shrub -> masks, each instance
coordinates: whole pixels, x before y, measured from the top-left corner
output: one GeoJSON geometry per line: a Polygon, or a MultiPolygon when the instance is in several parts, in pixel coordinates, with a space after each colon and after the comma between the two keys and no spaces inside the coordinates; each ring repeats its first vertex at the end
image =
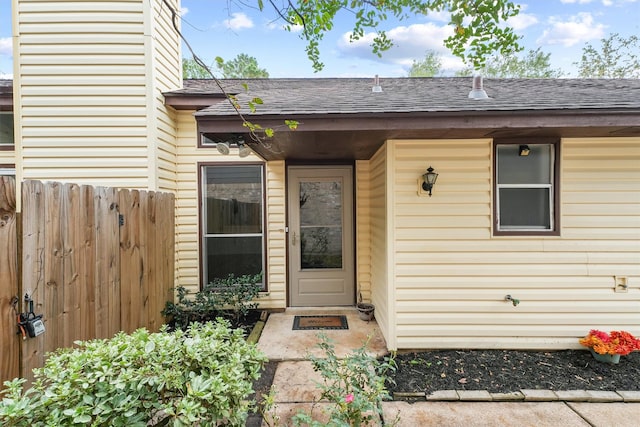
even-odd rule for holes
{"type": "Polygon", "coordinates": [[[162,314],[171,317],[176,326],[184,328],[192,322],[202,322],[221,317],[233,320],[236,324],[247,315],[250,310],[256,309],[258,305],[255,299],[259,297],[261,288],[262,274],[256,275],[245,275],[237,277],[230,275],[224,279],[218,279],[207,285],[199,292],[191,294],[183,287],[177,287],[178,303],[167,302],[162,314]]]}
{"type": "Polygon", "coordinates": [[[307,425],[315,427],[328,425],[333,426],[341,426],[382,425],[382,401],[391,397],[385,387],[386,373],[395,369],[395,362],[393,356],[378,360],[372,355],[367,352],[368,340],[351,354],[347,355],[343,360],[336,357],[333,342],[321,333],[318,347],[324,351],[324,357],[309,356],[315,370],[321,373],[323,382],[317,385],[322,392],[320,400],[332,403],[327,415],[328,419],[327,425],[314,419],[313,414],[299,413],[293,417],[295,426],[307,425]]]}
{"type": "Polygon", "coordinates": [[[142,328],[130,335],[119,332],[113,339],[77,342],[78,348],[60,350],[49,355],[44,367],[34,370],[36,379],[30,389],[22,393],[23,379],[4,382],[7,387],[0,405],[0,425],[7,426],[101,425],[122,426],[172,425],[176,426],[199,425],[244,425],[249,407],[247,397],[252,391],[252,381],[258,378],[263,363],[266,359],[255,347],[244,340],[242,331],[230,329],[228,322],[220,321],[214,323],[194,324],[185,331],[150,333],[142,328]]]}

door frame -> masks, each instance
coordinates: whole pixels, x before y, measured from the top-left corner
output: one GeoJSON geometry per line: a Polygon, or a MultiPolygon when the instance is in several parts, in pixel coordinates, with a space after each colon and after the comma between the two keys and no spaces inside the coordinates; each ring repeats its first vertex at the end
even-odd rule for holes
{"type": "MultiPolygon", "coordinates": [[[[286,241],[286,303],[287,307],[293,307],[292,302],[292,296],[294,285],[291,272],[292,267],[291,246],[291,211],[290,200],[292,188],[290,188],[291,170],[297,169],[308,170],[314,169],[318,170],[345,169],[349,170],[351,177],[350,183],[351,187],[349,195],[346,199],[350,201],[349,207],[351,219],[351,232],[347,235],[351,241],[349,256],[343,259],[349,258],[351,263],[351,269],[350,276],[351,284],[350,301],[342,306],[355,306],[357,289],[356,272],[357,263],[356,252],[356,202],[355,167],[353,163],[317,164],[289,163],[286,166],[286,200],[285,204],[286,210],[286,225],[285,229],[286,241]]],[[[321,307],[321,305],[296,305],[296,307],[321,307]]]]}

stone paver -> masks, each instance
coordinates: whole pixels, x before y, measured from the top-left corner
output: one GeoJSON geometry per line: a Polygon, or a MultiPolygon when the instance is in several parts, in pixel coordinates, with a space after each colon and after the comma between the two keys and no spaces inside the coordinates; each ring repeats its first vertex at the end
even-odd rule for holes
{"type": "Polygon", "coordinates": [[[510,393],[490,393],[491,395],[492,401],[521,401],[525,399],[525,397],[523,393],[519,392],[512,392],[510,393]]]}
{"type": "Polygon", "coordinates": [[[383,402],[385,421],[393,419],[396,415],[400,415],[398,427],[484,427],[488,426],[511,427],[586,427],[590,426],[580,416],[565,404],[561,402],[436,402],[420,402],[411,404],[404,402],[383,402]]]}
{"type": "Polygon", "coordinates": [[[587,390],[587,394],[589,395],[589,402],[622,402],[624,398],[615,392],[611,391],[607,391],[587,390]]]}
{"type": "Polygon", "coordinates": [[[566,404],[579,414],[594,427],[637,427],[640,423],[640,404],[618,403],[619,402],[609,403],[577,402],[570,402],[566,404]]]}
{"type": "Polygon", "coordinates": [[[456,390],[438,390],[426,396],[427,400],[453,401],[459,400],[460,398],[456,390]]]}
{"type": "Polygon", "coordinates": [[[550,390],[528,389],[524,389],[520,391],[525,395],[525,401],[553,401],[558,400],[558,396],[554,392],[550,390]]]}
{"type": "Polygon", "coordinates": [[[316,384],[322,382],[322,378],[320,373],[313,370],[312,362],[307,361],[285,361],[278,364],[272,383],[276,393],[275,398],[275,402],[286,403],[311,402],[319,400],[321,393],[316,384]]]}
{"type": "Polygon", "coordinates": [[[625,403],[626,402],[631,402],[640,403],[640,391],[617,391],[618,394],[623,397],[625,403]]]}
{"type": "Polygon", "coordinates": [[[555,392],[559,399],[565,401],[590,401],[590,396],[586,390],[559,390],[555,392]]]}
{"type": "Polygon", "coordinates": [[[491,396],[488,391],[484,390],[458,390],[457,392],[461,401],[490,401],[492,400],[491,396]]]}

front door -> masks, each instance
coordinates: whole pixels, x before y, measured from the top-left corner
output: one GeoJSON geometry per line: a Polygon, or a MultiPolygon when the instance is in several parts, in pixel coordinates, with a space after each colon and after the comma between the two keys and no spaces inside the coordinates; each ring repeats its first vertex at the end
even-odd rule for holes
{"type": "Polygon", "coordinates": [[[335,306],[354,305],[355,296],[354,281],[353,202],[353,179],[351,166],[314,167],[307,166],[291,166],[288,170],[288,187],[289,225],[288,230],[290,306],[335,306]]]}

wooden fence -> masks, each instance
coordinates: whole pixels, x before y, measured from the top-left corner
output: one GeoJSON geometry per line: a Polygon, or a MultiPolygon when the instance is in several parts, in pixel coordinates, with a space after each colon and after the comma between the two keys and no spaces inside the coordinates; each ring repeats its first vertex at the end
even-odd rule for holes
{"type": "Polygon", "coordinates": [[[22,184],[22,213],[16,213],[15,183],[12,178],[0,177],[0,248],[9,248],[0,253],[0,308],[2,319],[0,346],[2,351],[0,381],[19,376],[32,380],[31,368],[43,366],[45,353],[61,347],[71,347],[76,340],[111,337],[118,331],[130,332],[143,326],[155,332],[165,322],[160,312],[168,300],[173,298],[174,266],[174,196],[168,193],[85,186],[52,182],[27,181],[22,184]],[[34,313],[42,314],[46,331],[38,337],[22,339],[16,332],[16,311],[25,311],[25,293],[34,300],[34,313]],[[17,297],[17,308],[11,303],[17,297]]]}

